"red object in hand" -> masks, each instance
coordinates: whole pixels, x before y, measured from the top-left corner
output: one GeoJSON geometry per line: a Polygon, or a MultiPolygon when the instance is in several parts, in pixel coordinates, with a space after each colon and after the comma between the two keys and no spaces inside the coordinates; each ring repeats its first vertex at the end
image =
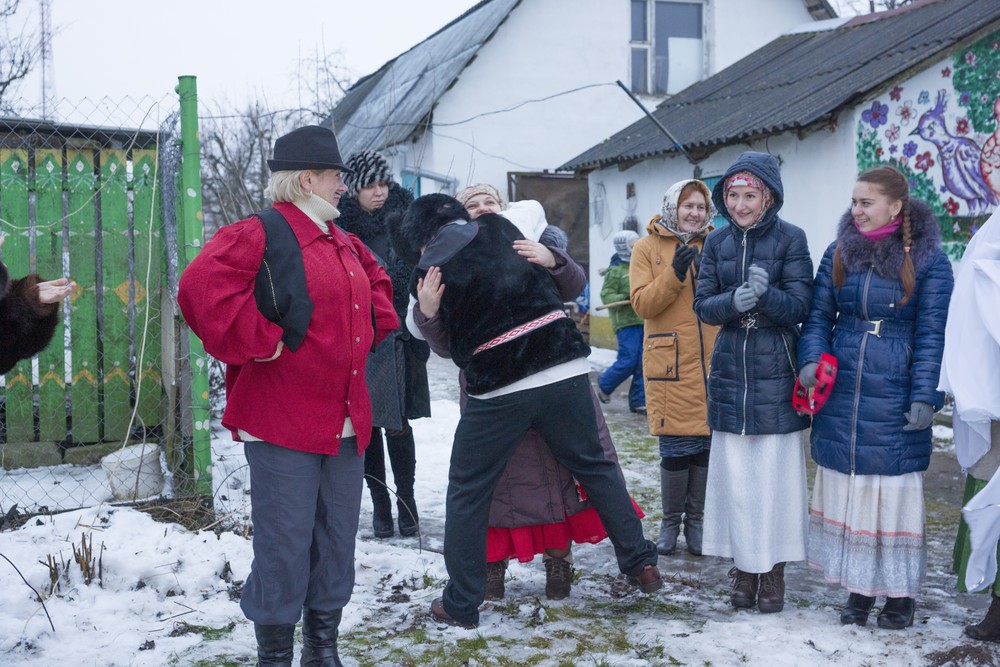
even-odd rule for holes
{"type": "Polygon", "coordinates": [[[816,372],[817,383],[813,388],[807,389],[797,380],[793,393],[792,401],[793,407],[797,412],[810,415],[815,414],[822,408],[832,391],[837,372],[837,359],[830,354],[824,353],[820,356],[816,372]]]}

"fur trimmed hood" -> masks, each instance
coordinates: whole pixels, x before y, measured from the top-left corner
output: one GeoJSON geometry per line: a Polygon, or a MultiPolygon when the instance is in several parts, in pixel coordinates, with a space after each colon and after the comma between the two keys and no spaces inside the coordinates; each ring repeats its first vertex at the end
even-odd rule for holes
{"type": "MultiPolygon", "coordinates": [[[[898,277],[904,255],[901,227],[890,236],[875,242],[870,241],[858,231],[849,210],[843,214],[838,226],[837,246],[846,271],[851,272],[863,271],[873,265],[877,273],[884,278],[898,277]]],[[[910,197],[911,248],[910,253],[915,270],[919,271],[934,255],[941,246],[941,234],[938,222],[929,206],[923,201],[910,197]]]]}

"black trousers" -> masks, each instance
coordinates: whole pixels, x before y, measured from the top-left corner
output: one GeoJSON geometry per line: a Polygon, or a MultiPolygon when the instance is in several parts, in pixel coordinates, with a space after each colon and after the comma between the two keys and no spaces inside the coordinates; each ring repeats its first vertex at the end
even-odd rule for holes
{"type": "Polygon", "coordinates": [[[467,623],[478,623],[478,608],[484,599],[486,578],[486,544],[490,502],[496,483],[524,433],[532,426],[542,435],[557,461],[570,470],[583,487],[603,522],[614,547],[620,571],[630,575],[638,575],[646,565],[657,563],[656,545],[644,538],[640,521],[614,462],[605,458],[599,439],[589,380],[585,374],[551,384],[485,400],[470,397],[456,431],[449,472],[444,547],[445,563],[450,578],[443,595],[445,609],[452,617],[467,623]]]}

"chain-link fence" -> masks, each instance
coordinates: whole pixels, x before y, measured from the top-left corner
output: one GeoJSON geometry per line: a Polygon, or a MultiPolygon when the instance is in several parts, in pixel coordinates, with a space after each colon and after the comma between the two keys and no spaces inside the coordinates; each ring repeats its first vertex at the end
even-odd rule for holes
{"type": "Polygon", "coordinates": [[[200,184],[183,182],[182,105],[173,93],[158,99],[85,101],[74,105],[64,99],[54,107],[62,120],[43,120],[39,111],[14,103],[20,114],[0,118],[0,232],[6,236],[1,255],[12,280],[35,272],[46,280],[68,275],[77,284],[60,309],[61,318],[52,342],[34,358],[21,361],[0,380],[0,513],[64,511],[108,501],[195,493],[199,466],[191,446],[196,429],[207,431],[207,418],[192,418],[190,380],[187,367],[189,336],[176,314],[176,284],[185,255],[177,250],[201,235],[177,229],[177,216],[184,217],[184,194],[200,203],[200,184]]]}

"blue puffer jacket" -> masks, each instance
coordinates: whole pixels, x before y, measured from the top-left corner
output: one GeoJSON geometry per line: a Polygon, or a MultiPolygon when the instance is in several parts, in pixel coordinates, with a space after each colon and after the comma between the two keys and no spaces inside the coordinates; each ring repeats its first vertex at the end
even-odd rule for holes
{"type": "Polygon", "coordinates": [[[932,429],[904,432],[905,416],[912,402],[919,401],[940,409],[944,396],[937,390],[944,342],[944,332],[953,279],[950,261],[940,247],[940,229],[931,211],[922,201],[910,200],[911,254],[916,274],[914,292],[906,305],[897,306],[904,292],[898,276],[903,257],[902,230],[873,244],[857,231],[849,212],[841,219],[837,241],[827,249],[816,278],[816,290],[810,316],[803,328],[799,357],[800,365],[818,360],[821,353],[829,353],[838,359],[838,371],[831,396],[812,421],[811,454],[818,465],[847,474],[896,475],[927,469],[932,447],[932,429]],[[843,285],[837,289],[832,280],[834,251],[839,247],[846,274],[843,285]],[[869,332],[880,321],[878,336],[869,332]]]}
{"type": "Polygon", "coordinates": [[[713,430],[748,435],[785,434],[805,429],[809,424],[808,418],[796,414],[790,405],[797,371],[796,365],[798,326],[807,316],[812,295],[813,269],[805,234],[801,229],[780,219],[776,214],[783,204],[783,192],[778,164],[771,155],[755,152],[744,152],[715,186],[712,197],[717,209],[730,221],[708,236],[703,252],[694,309],[704,323],[722,326],[716,339],[709,376],[708,423],[713,430]],[[730,217],[725,206],[724,185],[730,175],[745,170],[754,173],[771,188],[774,201],[761,221],[747,230],[741,229],[730,217]],[[752,263],[764,268],[770,277],[770,285],[751,313],[740,315],[733,304],[733,291],[748,279],[748,268],[752,263]]]}

